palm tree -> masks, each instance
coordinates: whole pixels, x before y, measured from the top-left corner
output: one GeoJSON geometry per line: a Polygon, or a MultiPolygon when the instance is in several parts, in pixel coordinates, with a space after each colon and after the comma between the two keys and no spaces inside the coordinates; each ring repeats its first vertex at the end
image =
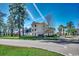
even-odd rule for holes
{"type": "Polygon", "coordinates": [[[62,35],[64,35],[64,26],[63,25],[59,25],[58,30],[59,30],[59,34],[62,35]]]}
{"type": "Polygon", "coordinates": [[[75,29],[74,25],[72,21],[69,21],[67,24],[67,31],[68,35],[71,35],[74,30],[72,29],[75,29]]]}
{"type": "Polygon", "coordinates": [[[70,28],[74,28],[74,25],[72,21],[69,21],[67,24],[67,28],[70,29],[70,28]]]}

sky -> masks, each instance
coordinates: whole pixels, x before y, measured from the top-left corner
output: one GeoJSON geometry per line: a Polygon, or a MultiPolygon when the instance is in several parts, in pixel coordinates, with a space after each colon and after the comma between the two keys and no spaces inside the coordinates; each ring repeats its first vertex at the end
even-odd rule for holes
{"type": "MultiPolygon", "coordinates": [[[[41,16],[42,15],[44,17],[49,14],[51,14],[52,18],[51,23],[53,26],[53,27],[58,28],[58,26],[62,24],[62,25],[66,26],[67,22],[72,21],[77,29],[79,21],[79,4],[77,3],[35,3],[37,7],[39,9],[37,10],[34,5],[32,4],[34,3],[27,3],[25,7],[26,7],[27,10],[28,8],[29,14],[30,12],[29,19],[26,19],[25,22],[25,27],[30,27],[32,22],[34,21],[39,22],[46,22],[46,20],[42,19],[42,17],[41,16]],[[38,13],[38,10],[40,11],[38,13]],[[40,15],[40,12],[42,14],[40,15]]],[[[7,14],[7,15],[5,18],[4,16],[5,22],[7,22],[7,18],[9,15],[9,9],[8,5],[10,4],[5,3],[7,4],[2,4],[4,3],[0,4],[0,11],[1,11],[7,14]]]]}

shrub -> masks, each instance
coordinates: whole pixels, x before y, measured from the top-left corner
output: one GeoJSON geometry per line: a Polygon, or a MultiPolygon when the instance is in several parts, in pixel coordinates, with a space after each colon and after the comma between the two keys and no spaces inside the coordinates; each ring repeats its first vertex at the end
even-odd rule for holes
{"type": "Polygon", "coordinates": [[[35,36],[21,36],[20,39],[27,39],[30,40],[28,39],[32,40],[36,40],[37,37],[35,36]]]}

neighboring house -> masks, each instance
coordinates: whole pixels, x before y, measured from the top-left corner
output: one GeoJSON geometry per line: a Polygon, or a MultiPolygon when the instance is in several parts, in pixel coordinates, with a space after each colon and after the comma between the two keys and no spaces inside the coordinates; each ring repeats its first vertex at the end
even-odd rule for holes
{"type": "Polygon", "coordinates": [[[30,35],[31,36],[32,35],[31,28],[25,30],[25,35],[29,36],[30,35]]]}
{"type": "MultiPolygon", "coordinates": [[[[26,36],[32,35],[31,28],[27,29],[26,27],[24,30],[24,35],[28,35],[26,36]]],[[[15,33],[13,34],[17,34],[18,36],[19,32],[18,30],[13,32],[15,33]]],[[[22,36],[23,35],[22,31],[23,32],[22,28],[20,31],[22,36]]]]}
{"type": "Polygon", "coordinates": [[[46,23],[42,23],[34,22],[32,24],[32,34],[33,36],[46,35],[52,35],[52,33],[53,33],[51,28],[48,28],[48,25],[46,23]]]}
{"type": "Polygon", "coordinates": [[[49,36],[54,34],[54,29],[53,28],[50,28],[46,29],[46,30],[44,34],[45,35],[49,36]]]}

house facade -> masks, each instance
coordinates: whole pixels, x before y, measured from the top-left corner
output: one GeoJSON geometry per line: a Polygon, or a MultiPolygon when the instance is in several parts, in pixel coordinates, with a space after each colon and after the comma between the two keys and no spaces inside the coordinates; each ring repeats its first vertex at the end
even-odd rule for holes
{"type": "Polygon", "coordinates": [[[31,31],[33,36],[46,35],[52,35],[53,33],[51,29],[49,29],[47,24],[46,23],[42,23],[34,22],[32,23],[32,27],[31,31]]]}

